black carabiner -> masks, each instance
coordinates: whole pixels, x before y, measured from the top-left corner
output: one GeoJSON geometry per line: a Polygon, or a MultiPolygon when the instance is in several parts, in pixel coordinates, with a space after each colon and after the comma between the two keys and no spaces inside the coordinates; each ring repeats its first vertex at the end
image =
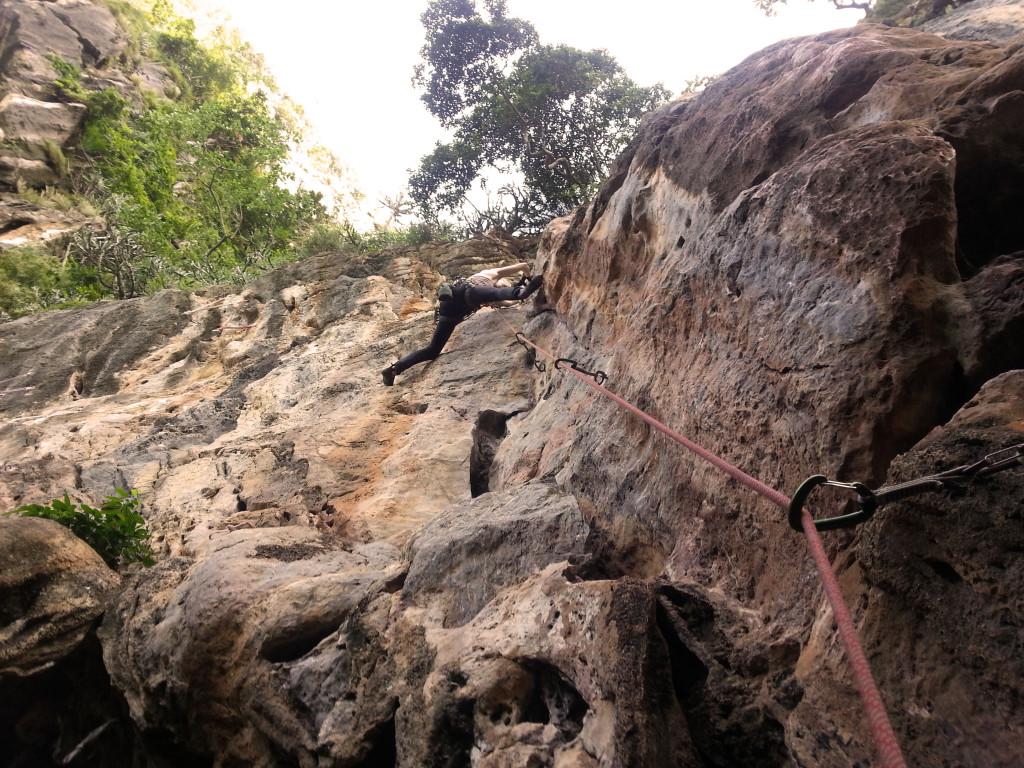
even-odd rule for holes
{"type": "Polygon", "coordinates": [[[546,372],[546,363],[537,361],[535,351],[522,332],[516,332],[516,338],[517,342],[522,345],[527,352],[527,359],[534,367],[539,372],[546,372]]]}
{"type": "Polygon", "coordinates": [[[578,372],[589,377],[593,378],[598,385],[602,385],[608,380],[608,376],[605,372],[600,370],[594,371],[590,371],[583,368],[577,361],[567,358],[560,358],[555,361],[555,368],[559,368],[559,363],[566,363],[569,367],[578,372]]]}
{"type": "Polygon", "coordinates": [[[820,485],[826,485],[853,490],[858,494],[857,501],[861,509],[849,514],[813,521],[817,531],[829,531],[858,525],[871,517],[878,507],[874,492],[861,483],[842,483],[828,480],[824,475],[815,475],[806,479],[798,488],[792,497],[788,509],[788,518],[790,526],[795,530],[803,532],[802,512],[804,503],[811,492],[820,485]]]}
{"type": "Polygon", "coordinates": [[[811,476],[800,485],[790,501],[788,512],[789,525],[795,530],[803,531],[802,518],[803,505],[811,491],[819,485],[828,485],[856,491],[861,509],[855,513],[813,521],[818,531],[825,531],[854,526],[868,519],[878,509],[889,503],[902,500],[921,493],[945,491],[959,494],[965,490],[964,482],[971,483],[975,477],[982,477],[1020,465],[1024,465],[1024,442],[990,454],[980,460],[932,475],[891,485],[872,491],[861,483],[843,483],[830,481],[823,475],[811,476]]]}

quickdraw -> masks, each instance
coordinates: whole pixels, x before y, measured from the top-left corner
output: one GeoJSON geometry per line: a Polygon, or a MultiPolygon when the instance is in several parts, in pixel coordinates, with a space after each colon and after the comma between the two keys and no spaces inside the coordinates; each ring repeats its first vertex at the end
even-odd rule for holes
{"type": "MultiPolygon", "coordinates": [[[[861,699],[883,768],[906,768],[906,764],[859,638],[852,616],[847,607],[838,581],[815,525],[808,525],[806,529],[801,528],[807,540],[809,550],[822,581],[824,592],[832,611],[853,675],[853,679],[861,699]]],[[[589,386],[607,397],[652,427],[782,509],[786,509],[792,502],[789,498],[682,435],[596,382],[588,381],[586,375],[578,369],[565,366],[567,370],[589,386]]],[[[519,341],[531,347],[557,363],[561,361],[545,349],[527,340],[499,313],[502,319],[519,341]]],[[[813,522],[810,513],[802,511],[808,523],[813,522]]]]}
{"type": "Polygon", "coordinates": [[[593,372],[586,370],[580,366],[578,362],[567,358],[558,358],[555,362],[556,370],[560,363],[566,363],[570,368],[594,379],[597,384],[602,385],[608,380],[608,376],[605,372],[598,370],[593,372]]]}
{"type": "Polygon", "coordinates": [[[907,498],[925,492],[942,492],[960,493],[966,490],[963,483],[1024,464],[1024,442],[990,454],[973,463],[964,465],[936,474],[873,490],[858,482],[847,483],[832,481],[823,475],[815,475],[808,478],[797,488],[788,507],[788,520],[791,527],[798,531],[803,531],[802,516],[804,503],[814,489],[823,485],[851,490],[857,493],[857,503],[861,509],[853,513],[812,521],[817,531],[828,531],[855,526],[867,520],[879,509],[889,503],[907,498]]]}
{"type": "Polygon", "coordinates": [[[535,351],[527,340],[522,332],[515,332],[516,341],[526,349],[528,354],[528,358],[538,372],[544,372],[547,370],[546,363],[536,361],[537,360],[535,351]]]}

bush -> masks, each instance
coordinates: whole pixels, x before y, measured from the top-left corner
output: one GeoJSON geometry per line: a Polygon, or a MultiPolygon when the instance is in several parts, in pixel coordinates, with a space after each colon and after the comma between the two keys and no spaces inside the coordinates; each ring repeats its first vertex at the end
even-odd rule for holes
{"type": "Polygon", "coordinates": [[[301,255],[306,256],[329,252],[343,252],[355,250],[359,235],[351,226],[322,223],[310,228],[300,240],[298,244],[298,249],[301,255]]]}
{"type": "Polygon", "coordinates": [[[51,519],[67,527],[96,551],[111,568],[116,568],[120,565],[139,562],[147,566],[153,565],[152,551],[146,542],[150,539],[143,517],[136,511],[141,502],[137,490],[127,491],[115,487],[116,496],[105,496],[106,502],[97,510],[83,503],[79,506],[72,502],[67,494],[61,499],[55,499],[47,506],[35,504],[23,506],[8,513],[51,519]]]}
{"type": "Polygon", "coordinates": [[[420,245],[432,242],[454,239],[456,235],[451,230],[436,227],[426,223],[414,223],[407,228],[388,228],[366,233],[358,232],[351,223],[346,221],[339,223],[320,223],[310,228],[297,245],[297,249],[301,255],[308,256],[328,252],[340,252],[366,254],[376,252],[389,244],[410,245],[420,245]]]}
{"type": "Polygon", "coordinates": [[[82,264],[70,259],[63,263],[61,258],[45,248],[25,247],[0,251],[0,322],[45,310],[80,305],[101,299],[104,295],[97,271],[86,264],[82,264]]]}
{"type": "Polygon", "coordinates": [[[47,306],[47,299],[57,287],[61,266],[59,259],[41,250],[26,248],[0,252],[0,317],[16,318],[42,309],[47,306]]]}
{"type": "MultiPolygon", "coordinates": [[[[48,58],[57,75],[54,85],[63,100],[84,103],[87,109],[78,144],[63,148],[47,145],[48,159],[62,177],[62,187],[88,199],[107,222],[107,226],[74,236],[62,259],[62,272],[74,271],[93,295],[129,298],[169,284],[187,289],[215,283],[242,283],[291,258],[291,244],[305,227],[327,218],[321,195],[296,185],[288,165],[289,150],[301,139],[299,128],[266,92],[271,86],[258,56],[234,34],[221,33],[210,46],[195,39],[195,22],[178,16],[168,0],[155,0],[147,12],[136,12],[121,0],[105,2],[130,29],[130,36],[180,76],[184,94],[172,102],[151,99],[139,110],[113,88],[93,92],[84,88],[81,68],[53,53],[48,58]]],[[[45,308],[48,303],[19,290],[17,314],[45,308]]]]}

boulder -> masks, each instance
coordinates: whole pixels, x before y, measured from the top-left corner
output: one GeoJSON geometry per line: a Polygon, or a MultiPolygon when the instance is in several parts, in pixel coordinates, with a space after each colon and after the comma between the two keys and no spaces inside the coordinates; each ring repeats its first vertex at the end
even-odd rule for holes
{"type": "Polygon", "coordinates": [[[19,94],[9,94],[0,101],[0,126],[7,140],[39,145],[49,142],[62,147],[71,139],[80,128],[86,109],[84,104],[39,101],[19,94]]]}
{"type": "Polygon", "coordinates": [[[101,67],[124,52],[127,41],[125,33],[119,26],[110,10],[105,5],[84,0],[72,1],[52,4],[51,9],[54,15],[76,34],[82,45],[84,63],[88,66],[101,67]]]}
{"type": "Polygon", "coordinates": [[[139,88],[151,92],[168,99],[178,97],[181,92],[179,86],[175,83],[166,67],[158,62],[144,62],[133,73],[139,80],[139,88]]]}
{"type": "Polygon", "coordinates": [[[52,167],[48,161],[38,159],[0,154],[0,186],[10,189],[15,189],[22,185],[31,188],[42,188],[55,183],[60,179],[60,173],[52,167]]]}
{"type": "MultiPolygon", "coordinates": [[[[990,378],[1024,366],[1020,337],[1024,234],[1018,214],[1022,148],[1016,115],[1023,61],[1018,45],[951,41],[916,31],[861,25],[853,29],[775,44],[723,75],[696,98],[675,102],[650,115],[593,203],[547,230],[537,260],[546,277],[542,300],[558,315],[542,314],[526,326],[526,334],[548,350],[608,373],[612,390],[737,467],[789,494],[810,474],[883,486],[891,462],[960,409],[990,378]]],[[[853,693],[821,669],[845,676],[844,667],[826,664],[837,652],[829,615],[822,614],[802,540],[787,529],[784,513],[567,376],[541,375],[544,399],[510,426],[491,469],[500,489],[533,477],[551,478],[601,513],[588,517],[606,572],[648,577],[653,572],[714,587],[761,612],[766,625],[814,627],[815,641],[803,653],[795,680],[806,693],[803,705],[780,717],[788,739],[810,765],[846,765],[873,752],[853,693]]],[[[957,726],[966,738],[929,736],[964,763],[1014,761],[1014,724],[1003,727],[986,759],[965,744],[1000,719],[996,712],[964,717],[957,726]]],[[[854,602],[881,595],[859,591],[855,558],[838,562],[854,602]]],[[[916,741],[917,725],[903,721],[900,732],[910,751],[940,749],[916,741]]],[[[1003,515],[1020,506],[1011,493],[994,502],[1003,515]]],[[[946,677],[942,662],[925,676],[937,687],[946,677]]],[[[882,674],[898,674],[903,655],[896,652],[882,674]]],[[[844,533],[828,538],[833,554],[844,546],[844,533]]],[[[983,697],[984,677],[963,688],[983,697]]],[[[1003,602],[993,595],[984,610],[998,613],[1003,602]]],[[[885,655],[881,634],[869,654],[885,655]]],[[[922,696],[906,707],[929,709],[922,696]]],[[[1011,701],[1019,693],[1002,691],[999,701],[1011,701]]]]}
{"type": "MultiPolygon", "coordinates": [[[[298,755],[300,765],[314,765],[325,716],[361,687],[368,626],[383,634],[394,584],[404,571],[397,548],[376,543],[351,549],[306,527],[268,530],[239,530],[195,541],[200,559],[169,558],[135,578],[132,591],[148,597],[141,601],[124,601],[108,616],[100,630],[105,660],[116,685],[126,693],[131,713],[143,736],[156,738],[171,725],[189,735],[177,746],[180,755],[214,753],[258,764],[274,748],[298,755]],[[332,680],[324,689],[323,675],[332,680]]],[[[382,660],[380,650],[366,664],[382,660]]]]}
{"type": "Polygon", "coordinates": [[[72,652],[93,628],[120,584],[117,574],[110,570],[96,552],[62,525],[47,519],[5,515],[0,517],[0,621],[0,675],[28,675],[60,660],[72,652]]]}
{"type": "Polygon", "coordinates": [[[584,555],[588,528],[573,497],[560,494],[554,486],[537,482],[519,492],[487,494],[451,507],[418,530],[409,543],[409,572],[401,595],[410,605],[428,607],[443,626],[459,626],[471,620],[502,588],[522,582],[527,577],[553,563],[584,555]]]}
{"type": "Polygon", "coordinates": [[[13,88],[27,96],[44,100],[52,97],[57,73],[48,60],[47,56],[56,55],[75,66],[82,66],[86,61],[83,45],[77,33],[54,13],[55,4],[47,2],[29,2],[7,2],[0,6],[0,74],[4,81],[5,91],[13,88]]]}
{"type": "Polygon", "coordinates": [[[15,248],[40,242],[45,242],[77,231],[86,226],[100,227],[103,222],[98,218],[84,216],[74,211],[62,211],[55,209],[40,207],[15,194],[0,192],[0,249],[15,248]]]}
{"type": "MultiPolygon", "coordinates": [[[[922,764],[942,762],[954,747],[960,763],[1006,768],[1020,764],[1024,747],[1017,735],[1024,726],[1024,715],[1012,703],[1020,694],[1019,681],[1024,679],[1024,603],[1017,587],[1024,582],[1024,521],[1020,501],[1024,496],[1024,477],[1019,468],[975,479],[958,492],[924,493],[884,507],[863,530],[856,552],[868,607],[863,616],[864,637],[875,647],[886,649],[874,665],[900,733],[914,734],[913,751],[922,764]],[[971,717],[963,717],[964,702],[971,701],[971,717]]],[[[1024,369],[1003,373],[986,384],[948,423],[935,429],[910,451],[892,463],[890,482],[908,481],[977,461],[994,453],[993,460],[1012,456],[1011,445],[1024,451],[1024,369]]]]}
{"type": "Polygon", "coordinates": [[[557,563],[507,590],[465,627],[426,634],[437,653],[424,684],[400,700],[397,718],[399,764],[431,766],[470,764],[499,768],[527,765],[599,765],[696,766],[700,763],[673,685],[703,679],[707,672],[691,652],[678,661],[687,670],[677,679],[666,671],[670,651],[659,628],[657,590],[649,583],[628,581],[579,581],[557,563]]]}

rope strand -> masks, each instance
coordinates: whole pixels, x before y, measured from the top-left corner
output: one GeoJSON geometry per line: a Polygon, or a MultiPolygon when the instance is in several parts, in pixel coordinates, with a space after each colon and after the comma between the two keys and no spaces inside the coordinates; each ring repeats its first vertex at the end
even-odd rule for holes
{"type": "MultiPolygon", "coordinates": [[[[866,712],[870,729],[884,768],[905,768],[906,764],[856,630],[853,619],[847,608],[836,576],[832,568],[811,514],[805,509],[803,513],[803,528],[809,549],[823,584],[825,595],[831,607],[862,704],[866,712]]],[[[685,437],[606,388],[528,339],[511,325],[499,310],[499,316],[521,343],[529,345],[552,361],[556,369],[568,371],[588,385],[674,441],[680,444],[753,491],[785,510],[789,508],[790,498],[753,477],[685,437]]]]}

